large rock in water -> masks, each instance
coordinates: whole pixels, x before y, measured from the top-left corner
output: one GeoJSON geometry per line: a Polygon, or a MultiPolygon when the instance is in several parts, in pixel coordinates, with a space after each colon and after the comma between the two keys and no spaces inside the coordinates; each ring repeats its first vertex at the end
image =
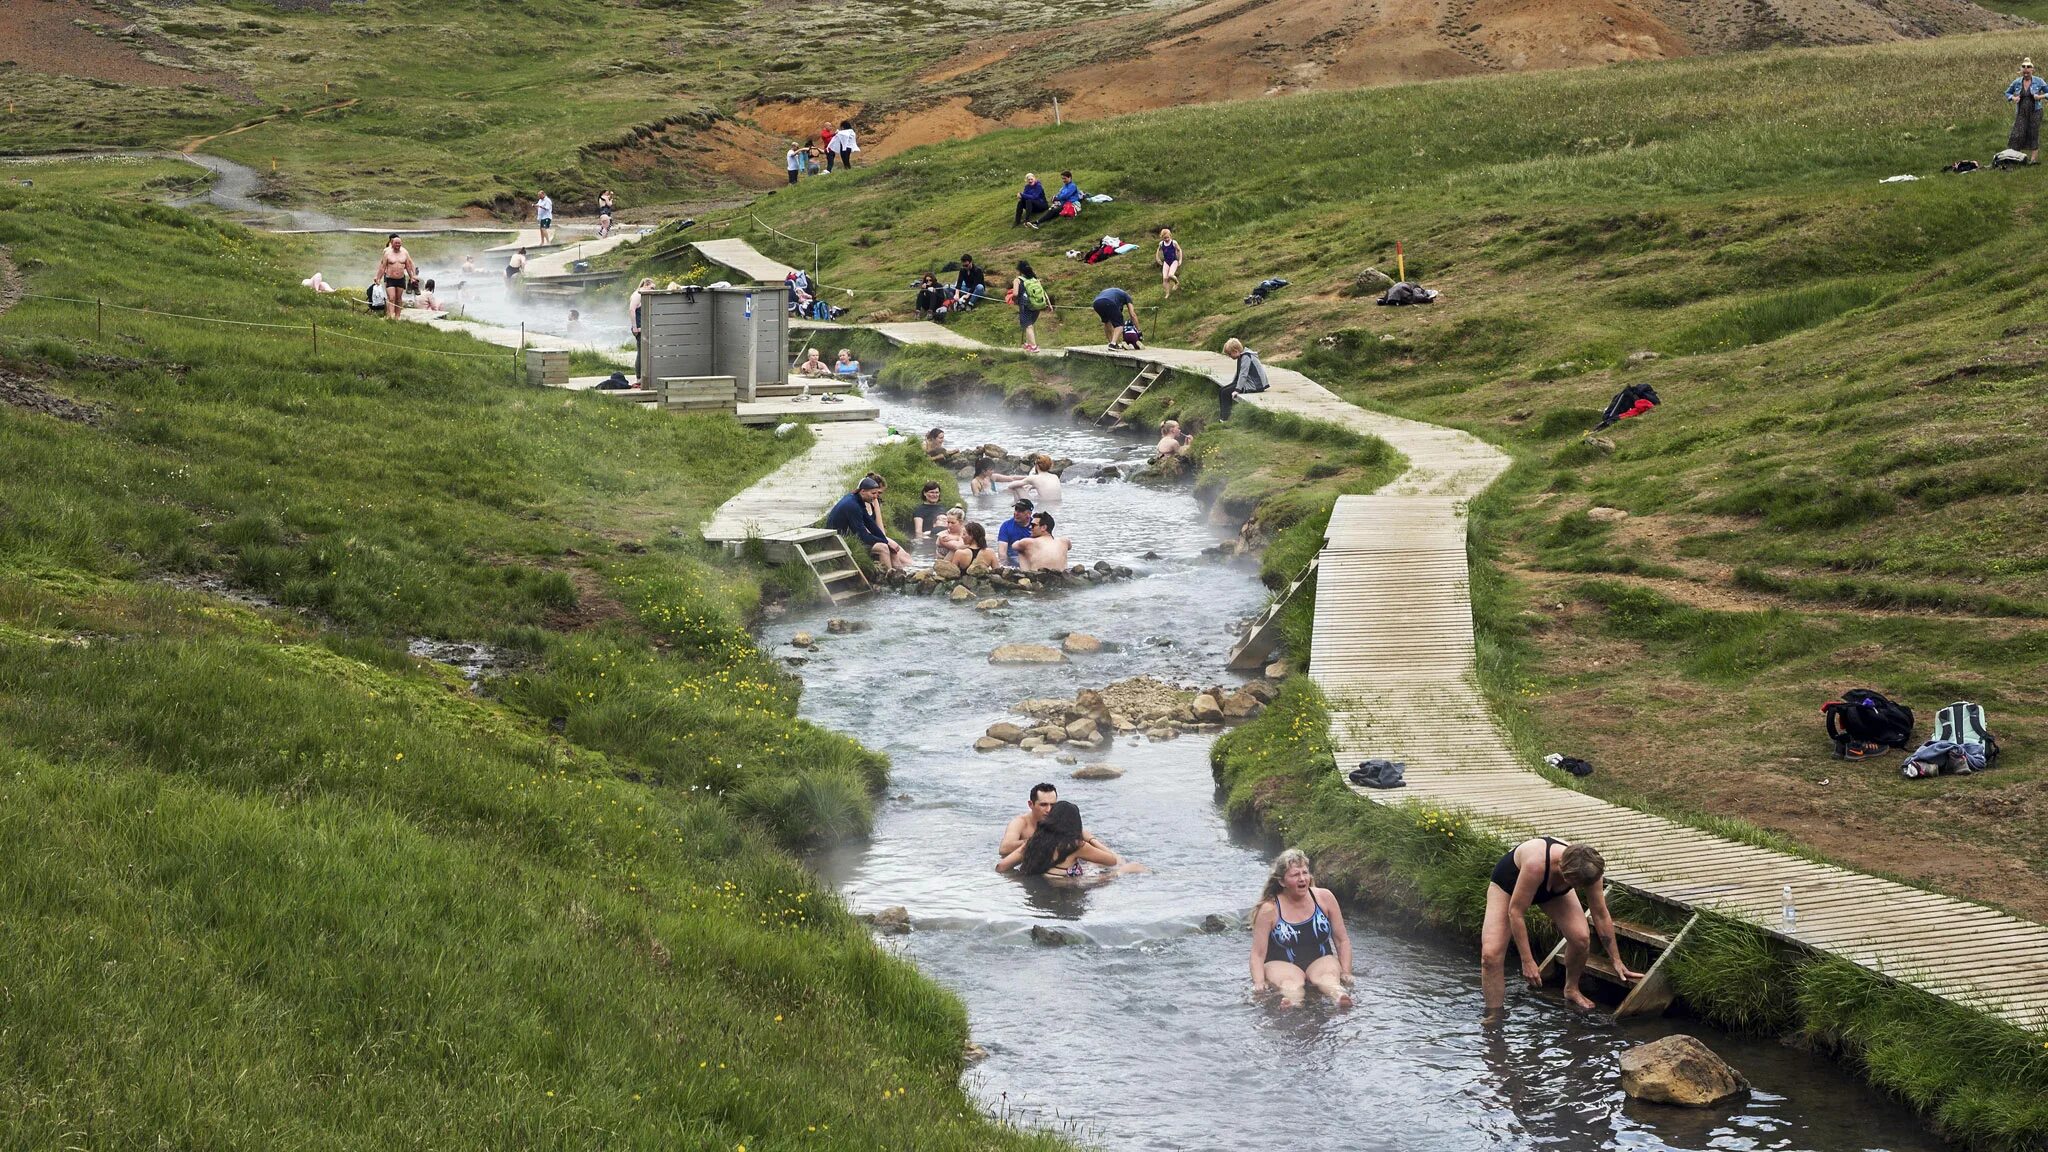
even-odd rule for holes
{"type": "Polygon", "coordinates": [[[873,927],[877,933],[884,935],[902,935],[911,932],[910,918],[906,908],[902,906],[891,906],[880,911],[864,917],[873,927]]]}
{"type": "Polygon", "coordinates": [[[1091,635],[1076,632],[1068,634],[1062,641],[1062,648],[1069,654],[1091,654],[1101,651],[1103,642],[1091,635]]]}
{"type": "Polygon", "coordinates": [[[985,736],[1012,744],[1023,741],[1024,736],[1024,730],[1016,724],[1005,722],[999,722],[989,727],[986,731],[985,736]]]}
{"type": "Polygon", "coordinates": [[[1220,704],[1214,696],[1205,693],[1197,696],[1192,705],[1192,718],[1198,722],[1209,723],[1219,723],[1225,718],[1220,704]]]}
{"type": "Polygon", "coordinates": [[[1746,1079],[1694,1036],[1675,1034],[1624,1051],[1619,1058],[1623,1090],[1630,1098],[1691,1107],[1708,1107],[1749,1089],[1746,1079]]]}
{"type": "Polygon", "coordinates": [[[991,664],[1045,664],[1066,662],[1066,657],[1060,650],[1047,645],[1035,644],[1005,644],[994,649],[989,658],[991,664]]]}

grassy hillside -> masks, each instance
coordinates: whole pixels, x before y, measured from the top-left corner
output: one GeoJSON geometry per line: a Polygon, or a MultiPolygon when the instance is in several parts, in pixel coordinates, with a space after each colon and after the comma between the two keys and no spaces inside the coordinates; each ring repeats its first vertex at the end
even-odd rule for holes
{"type": "MultiPolygon", "coordinates": [[[[991,269],[1029,257],[1070,310],[1039,336],[1075,344],[1099,338],[1084,302],[1107,283],[1133,288],[1154,341],[1216,348],[1232,334],[1361,403],[1470,429],[1512,451],[1521,463],[1480,516],[1486,667],[1532,750],[1576,752],[1600,765],[1590,789],[1691,814],[1743,816],[1837,858],[2048,917],[2048,779],[2037,754],[2048,727],[2039,681],[2048,664],[2044,380],[2039,170],[1943,177],[1938,167],[2002,147],[2009,114],[1999,92],[2029,36],[1989,36],[1872,48],[1770,53],[1232,105],[988,136],[805,187],[754,209],[778,229],[820,242],[825,279],[858,316],[902,316],[911,275],[970,250],[991,269]],[[1958,697],[1982,701],[2010,748],[2002,771],[1980,779],[1904,782],[1891,762],[1850,766],[1828,759],[1816,706],[1852,684],[1892,692],[1928,715],[1958,697]],[[1117,201],[1037,232],[1010,227],[1010,204],[1021,172],[1065,168],[1117,201]],[[1144,241],[1170,225],[1190,251],[1183,291],[1164,304],[1146,253],[1089,268],[1059,256],[1106,232],[1144,241]],[[1393,271],[1395,241],[1404,241],[1410,274],[1447,293],[1429,308],[1378,309],[1353,285],[1367,266],[1393,271]],[[1630,379],[1654,384],[1664,407],[1612,430],[1613,450],[1581,441],[1609,396],[1630,379]],[[1240,299],[1268,275],[1293,281],[1262,307],[1240,299]],[[1587,518],[1594,505],[1631,513],[1620,525],[1587,518]],[[1919,173],[1919,183],[1879,185],[1893,173],[1919,173]]],[[[969,332],[1014,342],[1014,318],[991,308],[966,319],[969,332]]],[[[767,252],[806,262],[809,252],[757,229],[747,233],[767,252]]]]}
{"type": "Polygon", "coordinates": [[[9,991],[0,1088],[7,1147],[842,1147],[977,1149],[1052,1146],[987,1125],[958,1090],[966,1021],[957,1003],[883,951],[788,849],[861,831],[885,766],[879,756],[795,718],[798,685],[747,643],[754,578],[695,544],[695,525],[716,502],[802,447],[711,418],[645,414],[510,384],[507,359],[465,339],[379,321],[295,287],[303,250],[118,194],[155,168],[35,168],[36,189],[0,188],[0,237],[33,294],[0,317],[0,678],[0,984],[9,991]],[[502,673],[472,688],[451,668],[407,655],[416,637],[488,644],[502,673]],[[240,322],[240,328],[95,308],[37,297],[93,297],[240,322]]]}

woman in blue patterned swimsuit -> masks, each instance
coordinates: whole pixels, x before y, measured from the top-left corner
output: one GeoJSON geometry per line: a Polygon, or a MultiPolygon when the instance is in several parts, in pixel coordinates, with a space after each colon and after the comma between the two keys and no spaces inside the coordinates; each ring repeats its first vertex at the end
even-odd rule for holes
{"type": "Polygon", "coordinates": [[[1289,849],[1276,858],[1253,920],[1250,968],[1255,993],[1263,993],[1270,986],[1278,990],[1283,1009],[1301,1005],[1307,985],[1313,985],[1340,1008],[1350,1008],[1353,999],[1346,989],[1353,982],[1351,946],[1338,902],[1327,889],[1314,887],[1308,857],[1298,849],[1289,849]]]}

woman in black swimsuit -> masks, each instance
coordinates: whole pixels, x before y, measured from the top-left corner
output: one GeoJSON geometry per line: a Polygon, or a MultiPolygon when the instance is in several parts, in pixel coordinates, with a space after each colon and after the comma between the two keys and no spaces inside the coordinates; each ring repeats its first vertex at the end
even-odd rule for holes
{"type": "Polygon", "coordinates": [[[1530,948],[1526,915],[1531,905],[1542,908],[1566,940],[1564,996],[1573,1006],[1587,1010],[1595,1006],[1580,990],[1579,981],[1590,946],[1589,909],[1592,928],[1601,936],[1615,971],[1626,981],[1640,978],[1621,959],[1611,916],[1604,898],[1604,859],[1597,849],[1544,836],[1525,841],[1499,859],[1492,873],[1482,934],[1482,985],[1487,1017],[1498,1017],[1505,1000],[1505,963],[1510,940],[1519,952],[1523,975],[1532,988],[1542,986],[1541,970],[1530,948]],[[1583,907],[1577,892],[1584,888],[1587,902],[1583,907]]]}
{"type": "Polygon", "coordinates": [[[979,563],[993,569],[1001,566],[993,549],[988,546],[985,528],[978,522],[967,522],[964,527],[965,545],[953,552],[948,559],[964,572],[979,563]]]}
{"type": "Polygon", "coordinates": [[[1314,887],[1308,857],[1298,849],[1289,849],[1276,858],[1254,917],[1250,961],[1254,991],[1261,994],[1270,986],[1278,989],[1282,1008],[1292,1008],[1302,1003],[1306,986],[1312,984],[1340,1008],[1350,1008],[1353,999],[1346,989],[1352,982],[1350,941],[1337,900],[1327,889],[1314,887]]]}

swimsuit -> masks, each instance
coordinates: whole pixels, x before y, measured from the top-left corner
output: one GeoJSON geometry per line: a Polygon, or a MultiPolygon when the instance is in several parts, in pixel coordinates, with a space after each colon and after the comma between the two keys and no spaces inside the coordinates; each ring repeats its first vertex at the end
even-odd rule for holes
{"type": "Polygon", "coordinates": [[[1336,955],[1332,924],[1311,891],[1311,898],[1314,910],[1311,916],[1302,922],[1290,922],[1284,916],[1276,896],[1276,920],[1269,933],[1266,957],[1268,961],[1279,959],[1303,969],[1322,957],[1336,955]]]}
{"type": "MultiPolygon", "coordinates": [[[[1499,860],[1493,870],[1491,878],[1493,884],[1512,895],[1520,870],[1511,851],[1499,860]]],[[[1532,903],[1539,906],[1573,891],[1570,885],[1554,891],[1548,887],[1548,866],[1551,846],[1563,846],[1563,842],[1547,836],[1541,838],[1545,843],[1544,853],[1545,873],[1544,881],[1532,899],[1532,903]]]]}

